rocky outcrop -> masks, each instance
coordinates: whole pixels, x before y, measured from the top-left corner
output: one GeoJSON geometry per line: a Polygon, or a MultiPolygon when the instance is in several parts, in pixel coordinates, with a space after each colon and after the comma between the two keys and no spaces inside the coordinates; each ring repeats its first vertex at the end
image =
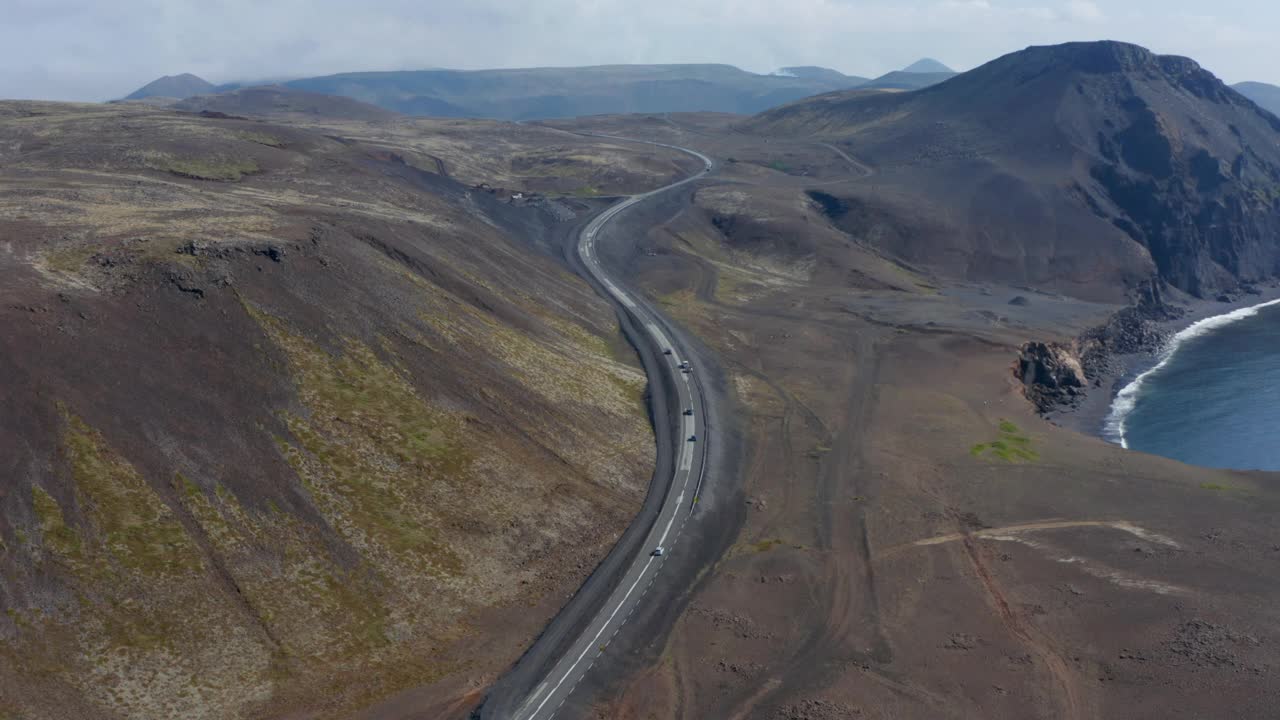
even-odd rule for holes
{"type": "Polygon", "coordinates": [[[1017,364],[1016,373],[1023,383],[1025,394],[1042,413],[1065,404],[1072,404],[1084,394],[1087,380],[1077,348],[1054,343],[1028,342],[1022,346],[1017,364]]]}
{"type": "Polygon", "coordinates": [[[1069,344],[1028,342],[1021,347],[1015,370],[1016,376],[1022,381],[1026,397],[1043,413],[1056,409],[1075,406],[1091,387],[1100,386],[1102,378],[1117,371],[1116,358],[1121,355],[1156,352],[1169,338],[1161,323],[1179,318],[1185,311],[1181,307],[1167,304],[1163,299],[1160,281],[1153,280],[1139,286],[1135,304],[1114,314],[1102,325],[1088,329],[1069,344]]]}

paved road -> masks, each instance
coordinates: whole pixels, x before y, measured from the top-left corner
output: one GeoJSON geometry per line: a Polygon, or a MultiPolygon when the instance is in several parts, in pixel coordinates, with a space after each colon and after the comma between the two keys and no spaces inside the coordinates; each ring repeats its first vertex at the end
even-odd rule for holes
{"type": "MultiPolygon", "coordinates": [[[[481,717],[505,720],[551,720],[638,606],[646,600],[647,592],[671,553],[680,553],[683,530],[695,510],[703,476],[709,432],[704,422],[704,401],[696,366],[686,373],[681,367],[691,356],[660,314],[639,295],[625,289],[605,271],[596,254],[597,239],[602,228],[627,209],[654,196],[699,179],[713,168],[711,159],[690,149],[658,143],[645,143],[678,150],[701,159],[705,167],[695,175],[654,191],[631,197],[600,214],[581,231],[576,248],[581,265],[600,289],[611,299],[635,331],[631,339],[651,346],[657,370],[669,376],[664,383],[651,376],[650,386],[673,388],[669,401],[678,409],[679,429],[668,487],[651,486],[651,493],[665,493],[657,514],[644,519],[650,523],[643,542],[608,598],[545,675],[524,698],[513,703],[514,710],[486,708],[481,717]],[[665,555],[652,554],[661,545],[665,555]]],[[[655,413],[655,433],[669,432],[667,420],[655,413]]],[[[558,624],[586,619],[557,617],[558,624]]]]}

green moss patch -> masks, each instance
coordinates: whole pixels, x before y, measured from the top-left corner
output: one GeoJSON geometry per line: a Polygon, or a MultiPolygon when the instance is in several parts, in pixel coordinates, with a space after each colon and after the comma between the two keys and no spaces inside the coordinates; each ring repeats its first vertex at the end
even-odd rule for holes
{"type": "Polygon", "coordinates": [[[39,486],[33,486],[33,509],[37,518],[45,546],[60,556],[72,559],[81,559],[81,541],[78,534],[66,524],[62,510],[54,498],[39,486]]]}
{"type": "Polygon", "coordinates": [[[260,168],[253,159],[235,159],[220,157],[178,157],[163,153],[152,153],[146,157],[146,164],[149,168],[195,179],[225,182],[237,182],[245,176],[259,172],[260,168]]]}
{"type": "Polygon", "coordinates": [[[1000,437],[992,442],[976,444],[970,449],[970,453],[973,457],[984,458],[994,458],[1010,463],[1035,461],[1039,459],[1039,454],[1032,447],[1032,439],[1027,436],[1014,424],[1006,420],[999,422],[1000,437]]]}
{"type": "Polygon", "coordinates": [[[197,571],[203,566],[196,547],[170,509],[129,463],[109,449],[100,435],[75,416],[66,414],[67,429],[64,435],[64,449],[71,466],[73,479],[84,510],[106,550],[125,567],[151,574],[171,574],[197,571]]]}
{"type": "Polygon", "coordinates": [[[280,148],[285,145],[284,141],[271,135],[265,133],[249,131],[236,132],[236,137],[246,141],[274,148],[280,148]]]}
{"type": "Polygon", "coordinates": [[[98,252],[99,248],[93,244],[78,244],[55,248],[45,254],[45,261],[48,267],[53,270],[68,273],[75,273],[82,269],[92,256],[98,252]]]}
{"type": "Polygon", "coordinates": [[[357,547],[375,546],[429,574],[452,575],[462,571],[460,558],[441,538],[441,529],[447,519],[438,492],[462,482],[469,474],[474,455],[461,443],[462,431],[459,420],[428,406],[400,372],[363,343],[349,339],[341,353],[333,354],[288,329],[283,323],[253,309],[249,310],[288,356],[292,374],[307,415],[288,413],[283,416],[297,444],[278,437],[279,446],[331,521],[357,547]]]}
{"type": "Polygon", "coordinates": [[[776,538],[772,539],[767,539],[759,541],[753,544],[753,549],[757,552],[766,552],[778,546],[785,544],[783,540],[776,538]]]}
{"type": "Polygon", "coordinates": [[[1212,482],[1200,483],[1200,488],[1205,490],[1222,493],[1228,493],[1249,494],[1250,491],[1246,488],[1230,485],[1212,482]]]}

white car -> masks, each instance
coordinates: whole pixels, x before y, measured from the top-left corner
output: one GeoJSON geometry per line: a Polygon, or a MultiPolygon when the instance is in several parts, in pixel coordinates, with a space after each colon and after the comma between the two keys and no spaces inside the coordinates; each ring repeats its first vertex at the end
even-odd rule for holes
{"type": "Polygon", "coordinates": [[[652,556],[663,556],[665,553],[665,549],[661,546],[657,546],[651,553],[652,556]]]}

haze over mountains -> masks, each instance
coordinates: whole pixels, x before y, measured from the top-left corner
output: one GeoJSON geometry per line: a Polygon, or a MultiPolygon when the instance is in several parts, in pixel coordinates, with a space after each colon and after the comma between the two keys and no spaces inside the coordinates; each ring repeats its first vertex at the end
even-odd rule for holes
{"type": "MultiPolygon", "coordinates": [[[[598,114],[709,111],[750,114],[815,94],[858,87],[899,90],[916,89],[944,80],[955,74],[936,60],[924,59],[901,71],[895,71],[874,79],[847,75],[831,69],[813,66],[786,67],[765,76],[726,65],[702,64],[664,65],[618,65],[569,68],[544,68],[465,71],[437,70],[347,73],[279,82],[284,87],[315,93],[339,95],[407,115],[528,120],[598,114]]],[[[243,89],[237,84],[216,86],[186,74],[177,78],[162,78],[132,93],[127,99],[138,100],[155,96],[178,98],[243,89]]]]}
{"type": "Polygon", "coordinates": [[[217,92],[217,86],[199,77],[189,73],[174,76],[164,76],[140,88],[127,96],[125,100],[139,100],[152,97],[162,97],[182,99],[193,95],[217,92]]]}
{"type": "Polygon", "coordinates": [[[1260,106],[1276,115],[1280,116],[1280,86],[1259,82],[1243,82],[1231,86],[1236,90],[1252,100],[1260,106]]]}
{"type": "Polygon", "coordinates": [[[933,58],[923,58],[902,69],[902,72],[915,73],[956,73],[953,69],[933,58]]]}

